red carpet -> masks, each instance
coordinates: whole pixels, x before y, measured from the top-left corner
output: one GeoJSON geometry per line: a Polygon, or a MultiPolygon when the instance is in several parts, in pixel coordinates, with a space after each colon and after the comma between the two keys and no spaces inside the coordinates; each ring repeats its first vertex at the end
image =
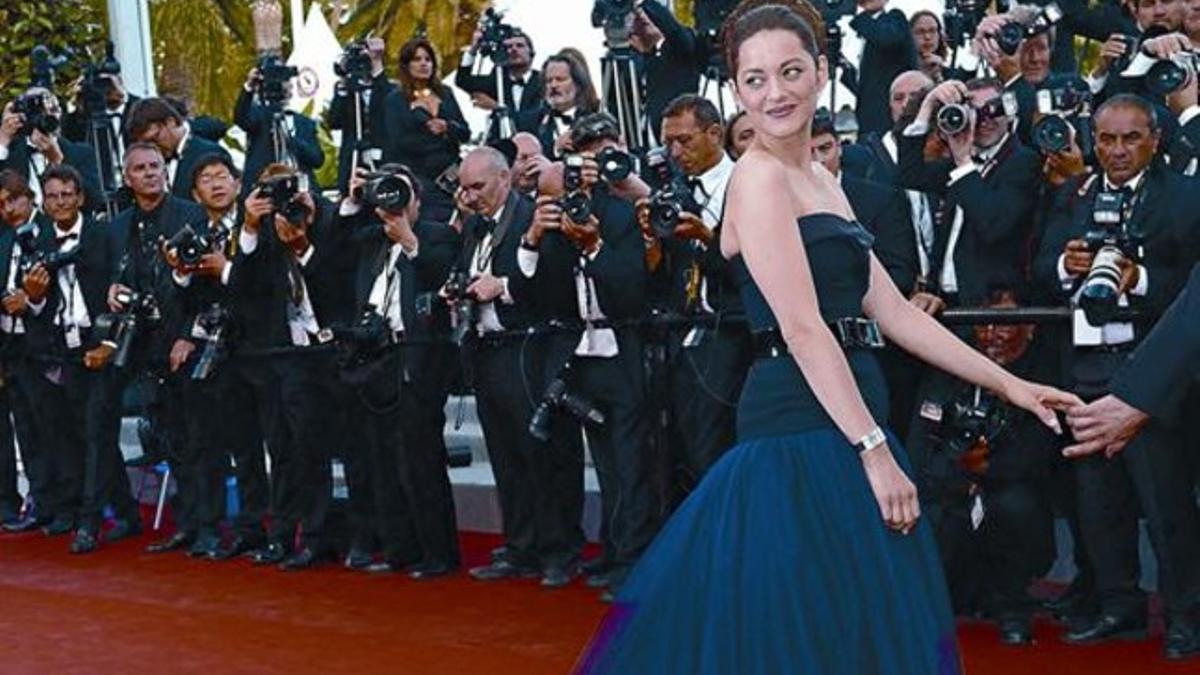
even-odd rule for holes
{"type": "MultiPolygon", "coordinates": [[[[141,553],[150,536],[109,546],[88,557],[67,555],[68,540],[30,534],[0,536],[0,673],[123,673],[130,672],[281,673],[322,672],[444,674],[566,674],[605,610],[593,592],[578,584],[560,591],[544,591],[533,580],[480,584],[461,574],[432,582],[414,582],[402,577],[372,577],[329,566],[310,572],[288,573],[256,568],[244,561],[225,563],[193,561],[176,554],[157,556],[141,553]]],[[[1158,642],[1072,649],[1057,642],[1058,629],[1044,623],[1037,628],[1038,645],[1031,649],[1001,648],[990,626],[966,623],[959,629],[969,674],[978,675],[1199,673],[1200,661],[1170,666],[1158,657],[1158,642]]],[[[467,562],[477,565],[498,540],[490,535],[465,534],[462,541],[467,562]]]]}

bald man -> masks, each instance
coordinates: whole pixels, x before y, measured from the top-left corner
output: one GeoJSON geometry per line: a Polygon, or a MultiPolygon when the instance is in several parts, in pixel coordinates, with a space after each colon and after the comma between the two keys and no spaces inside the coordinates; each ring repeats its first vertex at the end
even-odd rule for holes
{"type": "Polygon", "coordinates": [[[533,196],[537,189],[539,176],[544,168],[550,165],[549,159],[545,156],[541,142],[534,134],[527,132],[518,132],[511,139],[517,150],[512,169],[511,181],[513,189],[527,196],[533,196]]]}

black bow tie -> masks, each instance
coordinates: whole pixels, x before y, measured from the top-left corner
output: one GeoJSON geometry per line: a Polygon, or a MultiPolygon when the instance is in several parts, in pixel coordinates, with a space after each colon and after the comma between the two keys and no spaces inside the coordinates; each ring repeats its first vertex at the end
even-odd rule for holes
{"type": "Polygon", "coordinates": [[[61,247],[70,241],[79,239],[79,235],[73,232],[63,235],[56,234],[55,238],[58,246],[61,247]]]}
{"type": "Polygon", "coordinates": [[[574,120],[574,116],[570,114],[557,111],[551,111],[551,117],[560,120],[565,124],[568,125],[572,124],[574,120]]]}
{"type": "Polygon", "coordinates": [[[492,234],[497,226],[497,222],[494,218],[487,216],[480,215],[476,217],[474,229],[476,239],[481,240],[485,237],[492,234]]]}

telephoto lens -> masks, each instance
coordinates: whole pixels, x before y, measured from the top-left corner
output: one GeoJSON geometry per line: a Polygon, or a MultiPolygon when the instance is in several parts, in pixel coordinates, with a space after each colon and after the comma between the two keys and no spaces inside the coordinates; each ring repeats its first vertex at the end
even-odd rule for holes
{"type": "Polygon", "coordinates": [[[414,192],[408,177],[397,173],[384,172],[368,173],[362,189],[362,198],[368,205],[395,214],[403,212],[412,201],[414,192]]]}
{"type": "Polygon", "coordinates": [[[1157,96],[1166,96],[1178,90],[1188,82],[1190,75],[1190,69],[1173,60],[1160,60],[1152,65],[1146,73],[1144,82],[1147,90],[1157,96]]]}
{"type": "Polygon", "coordinates": [[[1095,254],[1091,268],[1082,286],[1078,303],[1083,310],[1089,323],[1094,326],[1100,326],[1112,320],[1116,316],[1122,275],[1120,264],[1125,254],[1116,246],[1103,246],[1095,254]]]}

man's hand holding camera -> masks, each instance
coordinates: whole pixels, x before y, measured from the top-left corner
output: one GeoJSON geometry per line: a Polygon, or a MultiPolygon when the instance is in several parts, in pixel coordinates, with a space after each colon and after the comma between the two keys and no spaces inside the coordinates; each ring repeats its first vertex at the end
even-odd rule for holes
{"type": "Polygon", "coordinates": [[[272,213],[273,207],[271,200],[261,194],[260,188],[256,187],[249,194],[244,203],[244,214],[243,229],[247,234],[258,235],[261,225],[262,219],[272,213]]]}
{"type": "Polygon", "coordinates": [[[418,248],[418,239],[413,230],[408,214],[404,213],[393,213],[381,208],[376,210],[376,214],[382,221],[384,225],[384,234],[393,244],[399,244],[406,253],[410,253],[418,248]]]}
{"type": "Polygon", "coordinates": [[[46,159],[49,165],[58,165],[62,163],[65,157],[58,140],[54,134],[49,134],[45,133],[39,129],[33,129],[30,134],[29,138],[30,142],[46,159]]]}
{"type": "Polygon", "coordinates": [[[602,244],[599,231],[599,222],[594,215],[589,215],[585,223],[575,223],[568,214],[562,213],[561,232],[569,239],[586,255],[593,255],[598,252],[602,244]]]}
{"type": "Polygon", "coordinates": [[[51,275],[44,265],[40,263],[32,268],[25,276],[22,285],[22,290],[28,301],[36,304],[42,302],[47,296],[51,281],[51,275]]]}
{"type": "Polygon", "coordinates": [[[542,238],[547,231],[558,231],[562,230],[563,213],[555,197],[548,195],[540,195],[536,201],[536,207],[530,227],[522,239],[528,248],[536,249],[540,244],[542,238]]]}
{"type": "Polygon", "coordinates": [[[0,118],[0,146],[8,147],[19,132],[23,124],[23,116],[13,111],[13,105],[10,101],[4,107],[2,115],[0,118]]]}
{"type": "Polygon", "coordinates": [[[1046,155],[1043,166],[1043,172],[1048,182],[1053,186],[1057,187],[1062,185],[1072,178],[1082,175],[1087,172],[1087,168],[1073,128],[1072,127],[1068,147],[1059,152],[1051,152],[1046,155]]]}
{"type": "Polygon", "coordinates": [[[1101,45],[1098,62],[1092,73],[1092,77],[1105,77],[1114,64],[1125,56],[1130,44],[1130,37],[1115,32],[1101,45]]]}
{"type": "MultiPolygon", "coordinates": [[[[1142,51],[1158,60],[1172,60],[1182,54],[1192,53],[1193,45],[1186,35],[1179,33],[1171,33],[1144,41],[1142,45],[1142,51]]],[[[1198,86],[1196,74],[1193,70],[1189,68],[1188,79],[1184,85],[1166,95],[1164,100],[1173,113],[1177,115],[1198,104],[1198,86]]]]}
{"type": "MultiPolygon", "coordinates": [[[[1063,256],[1063,268],[1073,277],[1086,277],[1090,271],[1094,260],[1094,254],[1089,247],[1086,241],[1082,239],[1075,239],[1067,242],[1063,256]]],[[[1123,294],[1136,287],[1140,278],[1139,266],[1125,256],[1121,256],[1118,263],[1121,273],[1120,293],[1123,294]]]]}
{"type": "Polygon", "coordinates": [[[1020,64],[1017,56],[1007,54],[1001,48],[995,37],[1006,24],[1012,22],[1013,18],[1007,14],[998,14],[984,17],[980,22],[973,41],[973,47],[976,53],[995,71],[998,78],[1004,83],[1021,74],[1020,64]]]}

